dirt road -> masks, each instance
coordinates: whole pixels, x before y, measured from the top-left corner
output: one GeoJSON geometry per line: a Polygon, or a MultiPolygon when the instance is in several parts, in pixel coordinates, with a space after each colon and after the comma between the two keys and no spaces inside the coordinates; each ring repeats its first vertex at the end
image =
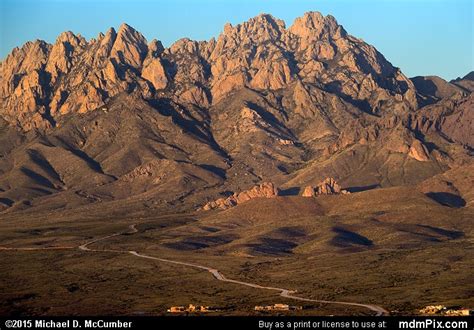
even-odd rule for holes
{"type": "MultiPolygon", "coordinates": [[[[360,307],[368,309],[374,312],[378,316],[390,314],[389,312],[382,307],[376,305],[338,301],[331,301],[312,299],[300,297],[294,295],[295,291],[282,288],[264,286],[257,284],[227,278],[217,269],[197,264],[161,258],[151,256],[136,252],[137,251],[103,250],[93,250],[87,247],[94,243],[113,237],[123,234],[124,233],[118,233],[90,241],[78,247],[83,251],[112,252],[121,252],[119,253],[127,252],[133,256],[152,260],[162,262],[195,268],[210,272],[217,280],[221,281],[250,287],[258,289],[269,290],[280,292],[280,296],[290,299],[301,301],[329,304],[333,304],[360,307]]],[[[137,233],[136,225],[131,225],[128,234],[137,233]]]]}
{"type": "Polygon", "coordinates": [[[48,250],[56,250],[76,248],[86,252],[98,252],[123,253],[127,253],[136,257],[162,262],[200,269],[211,273],[215,279],[225,282],[265,290],[270,290],[279,292],[281,297],[300,301],[351,306],[366,308],[374,312],[378,316],[390,314],[389,312],[382,307],[376,305],[370,304],[357,303],[340,301],[331,301],[312,299],[295,296],[296,291],[282,288],[265,286],[248,282],[238,280],[230,279],[225,276],[217,269],[198,264],[155,257],[147,255],[131,250],[97,249],[93,249],[89,247],[92,244],[125,234],[133,234],[138,232],[135,224],[129,226],[129,231],[121,232],[116,233],[99,238],[91,240],[77,247],[37,247],[16,248],[0,247],[0,250],[31,251],[48,250]]]}
{"type": "Polygon", "coordinates": [[[141,254],[135,251],[127,251],[131,254],[137,257],[159,261],[174,264],[206,270],[212,274],[217,280],[225,282],[237,284],[259,289],[278,291],[282,297],[302,301],[330,304],[353,306],[366,308],[376,313],[377,316],[388,315],[388,311],[381,307],[376,305],[337,301],[331,301],[311,299],[300,297],[293,295],[296,291],[275,287],[270,287],[242,281],[230,279],[226,278],[223,274],[216,269],[205,266],[202,265],[184,262],[154,257],[147,255],[141,254]]]}

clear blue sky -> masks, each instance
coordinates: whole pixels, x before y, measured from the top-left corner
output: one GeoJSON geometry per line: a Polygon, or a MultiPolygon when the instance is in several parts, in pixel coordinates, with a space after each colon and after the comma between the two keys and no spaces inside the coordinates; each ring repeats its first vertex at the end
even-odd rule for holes
{"type": "Polygon", "coordinates": [[[186,37],[197,40],[207,40],[219,34],[225,22],[239,23],[264,12],[283,19],[289,27],[295,18],[307,11],[319,11],[325,14],[332,14],[349,33],[374,45],[396,66],[400,67],[407,76],[424,75],[438,75],[446,79],[462,76],[474,69],[474,24],[474,0],[171,0],[165,1],[133,0],[0,0],[0,56],[3,60],[11,49],[29,40],[40,39],[53,43],[60,32],[68,30],[81,34],[88,39],[112,26],[117,27],[124,21],[141,32],[149,40],[160,39],[166,47],[179,38],[186,37]]]}

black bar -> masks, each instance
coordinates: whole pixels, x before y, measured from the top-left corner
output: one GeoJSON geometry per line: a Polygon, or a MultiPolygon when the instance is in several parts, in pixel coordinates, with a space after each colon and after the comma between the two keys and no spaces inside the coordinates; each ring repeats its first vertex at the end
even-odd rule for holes
{"type": "Polygon", "coordinates": [[[143,329],[147,330],[156,329],[243,329],[274,330],[283,329],[292,330],[315,329],[467,329],[472,330],[474,326],[474,316],[460,317],[418,317],[395,316],[373,317],[289,317],[285,316],[235,317],[182,315],[178,316],[154,317],[139,316],[129,317],[0,317],[0,330],[11,329],[143,329]]]}

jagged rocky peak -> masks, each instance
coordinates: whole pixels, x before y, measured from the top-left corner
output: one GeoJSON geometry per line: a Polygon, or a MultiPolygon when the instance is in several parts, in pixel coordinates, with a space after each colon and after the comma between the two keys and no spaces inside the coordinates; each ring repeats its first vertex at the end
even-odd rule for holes
{"type": "Polygon", "coordinates": [[[15,75],[20,76],[42,68],[46,62],[51,48],[51,45],[42,40],[27,41],[23,46],[14,48],[13,50],[1,64],[1,67],[3,80],[9,78],[10,75],[15,75]]]}
{"type": "Polygon", "coordinates": [[[277,40],[285,30],[285,21],[276,18],[269,14],[261,14],[245,22],[234,26],[228,22],[224,27],[223,33],[220,37],[228,38],[245,42],[256,41],[260,42],[270,40],[277,40]]]}
{"type": "Polygon", "coordinates": [[[68,43],[73,46],[76,46],[82,43],[85,43],[86,41],[80,34],[76,35],[71,31],[66,31],[64,32],[60,33],[55,42],[55,44],[64,43],[68,43]]]}
{"type": "Polygon", "coordinates": [[[46,67],[46,71],[50,73],[51,84],[54,84],[60,74],[67,74],[72,67],[72,62],[74,61],[74,57],[87,46],[87,41],[80,35],[76,36],[72,31],[66,31],[59,35],[51,49],[46,67]]]}
{"type": "Polygon", "coordinates": [[[90,61],[100,65],[103,61],[103,59],[108,58],[117,36],[116,30],[112,27],[104,34],[100,32],[96,40],[91,40],[91,43],[97,47],[94,53],[88,54],[90,61]]]}
{"type": "Polygon", "coordinates": [[[336,39],[346,36],[346,32],[342,26],[338,24],[338,23],[334,17],[330,15],[324,16],[319,12],[313,12],[306,12],[302,17],[296,18],[289,30],[292,33],[303,38],[310,39],[317,39],[328,38],[330,37],[336,39]]]}
{"type": "Polygon", "coordinates": [[[174,54],[191,54],[198,55],[199,43],[188,38],[181,38],[171,45],[169,49],[169,53],[174,54]]]}
{"type": "Polygon", "coordinates": [[[149,43],[148,47],[149,55],[153,57],[158,57],[163,53],[164,49],[162,42],[156,39],[154,39],[149,43]]]}
{"type": "Polygon", "coordinates": [[[139,32],[129,25],[125,23],[122,23],[119,28],[117,35],[117,41],[121,41],[131,43],[136,45],[141,48],[146,49],[147,49],[147,41],[145,37],[139,32]]]}
{"type": "Polygon", "coordinates": [[[417,107],[414,85],[395,68],[373,47],[347,34],[332,16],[324,16],[317,12],[310,12],[299,18],[287,30],[284,22],[268,14],[262,14],[236,26],[227,24],[219,38],[208,41],[194,41],[186,38],[179,40],[166,50],[157,39],[148,43],[144,36],[127,24],[122,24],[118,30],[111,29],[88,42],[82,37],[71,32],[62,33],[53,45],[40,41],[27,43],[22,48],[14,50],[1,65],[0,114],[10,123],[25,128],[34,127],[46,119],[46,127],[58,121],[63,114],[74,112],[84,113],[96,109],[121,92],[139,91],[144,99],[155,100],[165,93],[171,99],[205,108],[219,104],[234,92],[247,88],[259,91],[307,91],[305,104],[299,106],[306,112],[316,116],[320,111],[313,105],[329,102],[329,98],[323,101],[322,90],[354,103],[364,112],[381,113],[385,111],[401,113],[417,107]],[[36,124],[28,122],[33,117],[36,124]]]}
{"type": "Polygon", "coordinates": [[[99,32],[98,40],[101,41],[101,44],[104,45],[108,44],[112,46],[115,41],[116,37],[117,37],[117,33],[114,27],[110,27],[107,31],[105,35],[101,32],[100,34],[99,32]]]}
{"type": "Polygon", "coordinates": [[[115,41],[112,48],[111,53],[111,57],[116,59],[123,64],[127,64],[131,66],[136,68],[140,67],[147,53],[148,49],[147,41],[143,35],[137,31],[127,24],[123,23],[120,27],[115,41]]]}

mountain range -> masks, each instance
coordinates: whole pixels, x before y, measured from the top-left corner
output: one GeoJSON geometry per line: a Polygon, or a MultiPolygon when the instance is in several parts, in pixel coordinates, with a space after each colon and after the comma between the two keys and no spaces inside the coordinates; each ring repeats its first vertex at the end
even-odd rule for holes
{"type": "Polygon", "coordinates": [[[469,205],[474,201],[472,172],[474,140],[474,72],[450,82],[435,76],[408,78],[371,45],[349,34],[332,16],[309,11],[287,28],[282,20],[263,14],[235,26],[227,23],[219,36],[208,41],[179,40],[166,49],[158,40],[149,41],[126,23],[90,40],[70,32],[61,33],[53,45],[38,39],[14,49],[0,65],[0,212],[7,213],[44,210],[53,211],[107,203],[165,210],[196,210],[211,201],[244,191],[264,182],[273,182],[284,195],[299,194],[305,186],[315,185],[327,178],[335,178],[344,189],[351,192],[387,187],[413,185],[427,194],[445,192],[461,198],[469,205]],[[455,177],[462,172],[462,180],[445,178],[443,172],[455,177]]]}

